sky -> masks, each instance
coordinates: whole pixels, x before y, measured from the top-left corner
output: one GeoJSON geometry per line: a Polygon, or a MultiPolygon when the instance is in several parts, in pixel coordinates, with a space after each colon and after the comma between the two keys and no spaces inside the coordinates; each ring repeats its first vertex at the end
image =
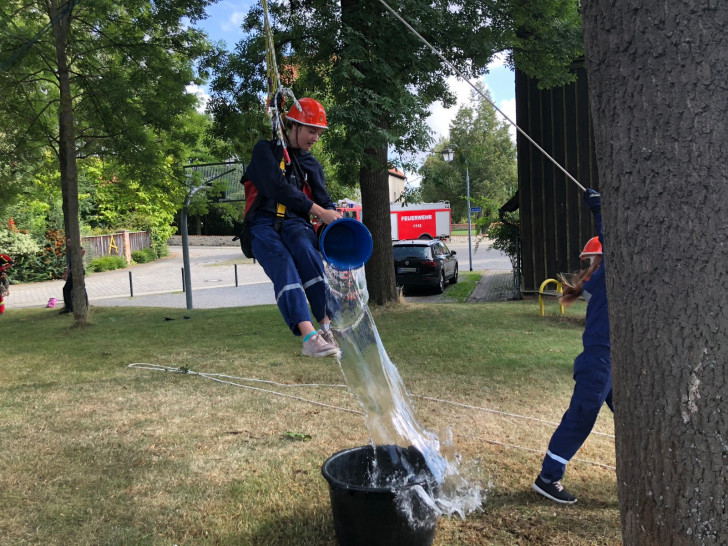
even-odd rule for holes
{"type": "MultiPolygon", "coordinates": [[[[251,5],[259,1],[245,0],[233,1],[223,0],[207,8],[208,18],[195,25],[205,31],[212,42],[223,42],[227,49],[232,50],[237,42],[244,37],[240,26],[251,5]]],[[[488,66],[489,72],[482,80],[490,91],[496,106],[506,114],[511,120],[515,121],[515,79],[514,72],[505,66],[501,58],[497,58],[488,66]]],[[[440,102],[432,104],[429,122],[435,142],[448,134],[450,124],[459,108],[468,103],[472,89],[469,84],[456,77],[451,77],[449,81],[450,88],[457,97],[457,104],[449,109],[443,108],[440,102]]],[[[190,85],[187,91],[198,94],[203,105],[208,97],[205,88],[190,85]]],[[[515,143],[516,130],[511,126],[511,136],[515,143]]],[[[408,176],[411,182],[412,177],[408,176]]]]}

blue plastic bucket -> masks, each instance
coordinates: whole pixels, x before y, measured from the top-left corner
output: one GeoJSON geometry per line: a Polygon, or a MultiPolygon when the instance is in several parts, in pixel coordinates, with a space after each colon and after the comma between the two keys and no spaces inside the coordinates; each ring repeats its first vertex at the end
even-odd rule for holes
{"type": "Polygon", "coordinates": [[[361,267],[367,262],[371,255],[373,247],[372,236],[368,229],[360,222],[352,218],[343,218],[328,225],[324,230],[320,239],[320,246],[323,257],[334,268],[340,270],[356,269],[361,267]]]}

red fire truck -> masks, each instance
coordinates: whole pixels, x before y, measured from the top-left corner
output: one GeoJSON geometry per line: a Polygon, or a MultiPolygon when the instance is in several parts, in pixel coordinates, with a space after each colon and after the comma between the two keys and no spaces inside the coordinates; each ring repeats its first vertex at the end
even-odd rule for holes
{"type": "MultiPolygon", "coordinates": [[[[447,238],[451,237],[451,211],[449,202],[443,201],[436,203],[422,203],[403,205],[395,203],[390,205],[392,240],[447,238]]],[[[347,201],[338,202],[337,209],[346,217],[354,218],[360,221],[362,220],[362,207],[360,203],[347,201]]]]}

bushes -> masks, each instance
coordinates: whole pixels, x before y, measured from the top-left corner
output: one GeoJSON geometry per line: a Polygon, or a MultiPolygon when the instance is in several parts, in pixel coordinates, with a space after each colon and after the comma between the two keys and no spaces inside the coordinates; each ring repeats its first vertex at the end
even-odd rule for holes
{"type": "Polygon", "coordinates": [[[492,242],[492,247],[507,254],[515,270],[517,265],[520,247],[520,231],[518,227],[518,215],[511,213],[504,215],[504,221],[498,222],[494,222],[488,227],[487,236],[492,242]]]}
{"type": "MultiPolygon", "coordinates": [[[[37,282],[60,278],[66,267],[64,236],[61,231],[53,230],[46,231],[44,240],[41,244],[30,234],[14,229],[8,230],[0,229],[0,251],[10,255],[14,261],[14,265],[8,272],[8,277],[13,284],[24,282],[37,282]]],[[[11,228],[15,227],[11,223],[11,228]]]]}
{"type": "Polygon", "coordinates": [[[88,272],[100,272],[113,270],[126,268],[128,265],[124,257],[116,255],[109,255],[92,259],[86,267],[88,272]]]}
{"type": "Polygon", "coordinates": [[[136,263],[146,263],[151,262],[157,259],[157,253],[150,247],[135,251],[131,253],[132,260],[136,263]]]}

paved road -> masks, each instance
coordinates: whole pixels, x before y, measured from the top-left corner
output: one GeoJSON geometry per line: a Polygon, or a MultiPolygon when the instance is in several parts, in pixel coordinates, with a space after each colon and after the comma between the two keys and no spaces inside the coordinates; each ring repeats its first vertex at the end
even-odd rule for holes
{"type": "MultiPolygon", "coordinates": [[[[190,247],[190,268],[193,308],[210,308],[233,307],[275,303],[272,284],[268,279],[260,265],[244,258],[239,247],[190,247]]],[[[89,274],[86,278],[87,291],[91,305],[102,306],[134,306],[187,308],[186,295],[182,290],[183,282],[183,255],[181,247],[170,247],[170,256],[152,263],[135,265],[127,269],[89,274]]],[[[58,309],[62,308],[62,288],[65,281],[57,280],[31,284],[13,285],[7,301],[7,308],[44,307],[52,296],[58,299],[58,309]]],[[[511,271],[511,264],[507,257],[498,251],[488,249],[486,243],[475,249],[473,238],[473,271],[511,271]]],[[[458,253],[461,272],[469,269],[468,237],[454,237],[447,245],[458,253]]],[[[407,300],[432,299],[437,297],[417,294],[407,300]]]]}

